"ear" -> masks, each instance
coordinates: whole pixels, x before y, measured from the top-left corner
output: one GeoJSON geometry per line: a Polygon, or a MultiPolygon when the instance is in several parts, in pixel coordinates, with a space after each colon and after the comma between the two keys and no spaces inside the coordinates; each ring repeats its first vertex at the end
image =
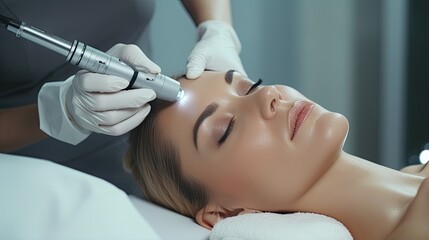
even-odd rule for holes
{"type": "Polygon", "coordinates": [[[209,203],[203,208],[199,210],[196,214],[195,219],[198,224],[210,230],[213,228],[216,223],[226,218],[248,213],[256,213],[261,211],[250,209],[239,208],[233,209],[228,209],[219,205],[215,203],[209,203]]]}

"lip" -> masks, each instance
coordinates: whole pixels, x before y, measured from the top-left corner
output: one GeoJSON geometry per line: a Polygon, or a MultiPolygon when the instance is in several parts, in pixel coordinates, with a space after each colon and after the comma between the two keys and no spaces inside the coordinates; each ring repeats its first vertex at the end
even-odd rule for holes
{"type": "Polygon", "coordinates": [[[288,114],[288,118],[289,132],[292,140],[298,131],[304,121],[310,113],[314,105],[312,103],[305,101],[300,100],[295,102],[290,110],[289,110],[288,114]]]}

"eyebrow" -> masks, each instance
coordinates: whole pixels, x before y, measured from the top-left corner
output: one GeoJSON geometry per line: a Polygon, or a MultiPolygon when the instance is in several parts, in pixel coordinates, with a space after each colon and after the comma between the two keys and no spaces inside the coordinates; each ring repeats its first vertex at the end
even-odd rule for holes
{"type": "MultiPolygon", "coordinates": [[[[199,116],[196,121],[193,128],[193,139],[195,148],[198,149],[198,132],[201,125],[205,119],[206,119],[214,113],[217,109],[219,105],[218,104],[214,102],[215,103],[211,103],[208,105],[206,107],[203,111],[199,116]]],[[[225,82],[229,85],[231,85],[231,84],[235,70],[231,70],[227,71],[224,77],[225,82]]]]}
{"type": "Polygon", "coordinates": [[[235,70],[228,70],[226,73],[224,78],[225,78],[226,83],[228,83],[230,85],[232,82],[233,76],[233,72],[234,74],[235,70]]]}

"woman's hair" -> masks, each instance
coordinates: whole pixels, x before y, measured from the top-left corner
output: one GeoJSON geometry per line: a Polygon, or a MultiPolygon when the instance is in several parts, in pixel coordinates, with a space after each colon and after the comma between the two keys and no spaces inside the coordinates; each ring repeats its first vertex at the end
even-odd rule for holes
{"type": "Polygon", "coordinates": [[[175,147],[165,136],[169,133],[164,131],[159,127],[158,121],[159,112],[170,104],[160,100],[155,100],[151,102],[151,110],[149,114],[141,124],[131,132],[129,141],[130,145],[123,160],[124,166],[132,175],[136,181],[144,195],[151,201],[189,217],[195,217],[196,213],[206,205],[208,201],[208,197],[207,193],[202,185],[196,181],[184,175],[181,168],[178,150],[175,147]]]}

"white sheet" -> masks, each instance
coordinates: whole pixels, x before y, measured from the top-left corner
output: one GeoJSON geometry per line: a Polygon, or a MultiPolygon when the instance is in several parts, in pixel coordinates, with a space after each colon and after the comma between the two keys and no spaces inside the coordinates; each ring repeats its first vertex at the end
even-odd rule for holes
{"type": "Polygon", "coordinates": [[[43,160],[0,153],[0,239],[29,239],[33,240],[38,239],[44,240],[79,239],[137,239],[160,240],[159,236],[138,212],[124,192],[113,185],[103,180],[58,164],[43,160]]]}
{"type": "Polygon", "coordinates": [[[209,240],[210,231],[196,224],[193,220],[189,218],[176,213],[134,196],[129,196],[131,201],[145,219],[157,233],[162,239],[169,240],[171,239],[176,240],[209,240]]]}

